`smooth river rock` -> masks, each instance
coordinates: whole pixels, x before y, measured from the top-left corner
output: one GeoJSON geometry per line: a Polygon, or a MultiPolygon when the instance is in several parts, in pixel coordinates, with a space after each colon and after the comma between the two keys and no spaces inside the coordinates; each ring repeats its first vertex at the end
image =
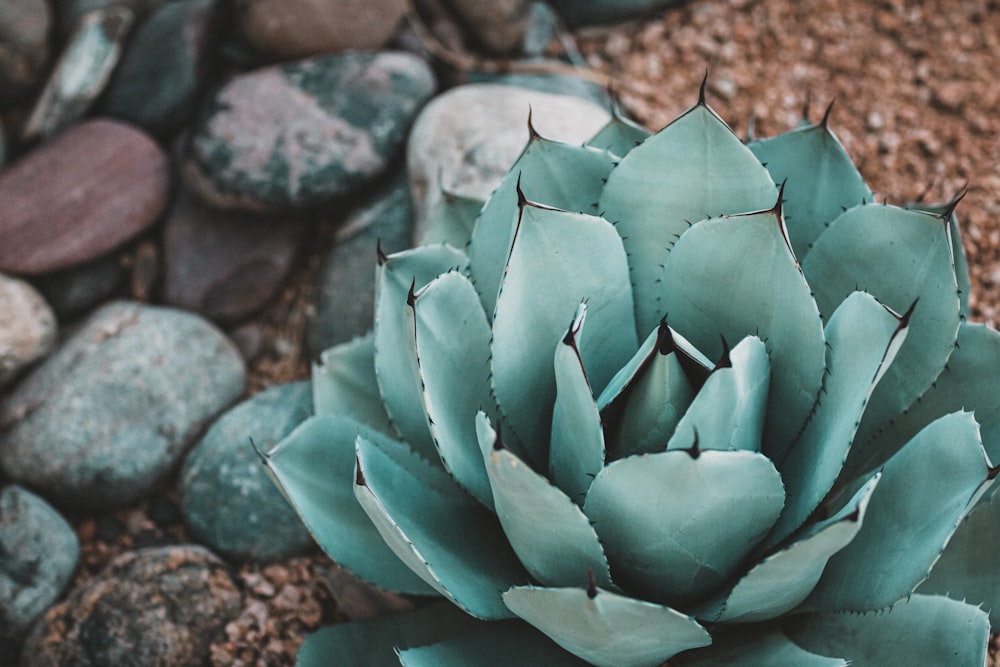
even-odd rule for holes
{"type": "Polygon", "coordinates": [[[57,324],[55,314],[38,291],[26,282],[0,274],[0,360],[0,389],[7,385],[30,364],[38,360],[51,351],[56,342],[57,324]]]}

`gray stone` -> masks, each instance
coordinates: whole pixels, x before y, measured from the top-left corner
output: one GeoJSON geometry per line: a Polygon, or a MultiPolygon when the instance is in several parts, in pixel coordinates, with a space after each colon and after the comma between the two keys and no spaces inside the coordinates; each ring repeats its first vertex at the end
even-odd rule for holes
{"type": "Polygon", "coordinates": [[[11,485],[0,490],[0,640],[18,640],[26,634],[32,622],[54,602],[72,577],[79,555],[79,543],[70,525],[45,501],[22,487],[11,485]]]}
{"type": "Polygon", "coordinates": [[[288,503],[266,473],[251,444],[263,452],[269,451],[300,423],[312,414],[312,394],[310,382],[300,382],[272,387],[229,410],[218,419],[188,454],[181,469],[179,487],[182,513],[195,538],[223,555],[242,561],[269,561],[298,555],[313,545],[311,536],[288,503]]]}
{"type": "Polygon", "coordinates": [[[244,364],[233,344],[209,323],[190,313],[127,302],[115,302],[99,309],[50,357],[19,383],[0,404],[0,468],[13,480],[30,485],[55,502],[91,510],[121,507],[153,494],[206,422],[242,393],[245,382],[244,364]]]}
{"type": "Polygon", "coordinates": [[[57,324],[53,311],[38,292],[26,282],[0,274],[0,313],[4,313],[0,320],[0,388],[11,382],[26,367],[50,352],[56,342],[57,324]]]}
{"type": "Polygon", "coordinates": [[[499,84],[472,84],[453,89],[437,97],[423,109],[413,126],[408,143],[407,165],[416,211],[415,241],[420,242],[425,232],[428,211],[440,200],[442,191],[481,200],[486,199],[522,151],[529,138],[528,125],[529,111],[535,128],[543,137],[568,143],[582,143],[590,139],[610,118],[609,110],[584,99],[499,84]]]}
{"type": "Polygon", "coordinates": [[[307,330],[307,346],[314,357],[335,344],[348,341],[372,329],[374,312],[374,278],[376,269],[378,245],[387,254],[409,248],[413,225],[413,206],[405,175],[397,174],[358,205],[348,216],[339,230],[334,247],[329,251],[317,276],[314,293],[315,315],[309,322],[307,330]]]}
{"type": "Polygon", "coordinates": [[[381,48],[395,32],[407,8],[407,0],[235,0],[234,11],[238,31],[252,46],[261,52],[279,57],[290,58],[354,50],[371,50],[381,48]]]}
{"type": "Polygon", "coordinates": [[[168,3],[155,12],[139,29],[126,51],[111,83],[103,107],[107,114],[135,123],[153,132],[162,132],[177,126],[191,117],[196,107],[196,98],[205,83],[209,55],[215,45],[210,39],[217,5],[216,0],[186,0],[168,3]]]}
{"type": "Polygon", "coordinates": [[[357,191],[380,176],[403,147],[411,121],[436,88],[433,73],[421,59],[398,51],[325,56],[259,69],[234,78],[214,96],[192,138],[190,151],[184,166],[184,179],[208,202],[219,207],[262,210],[312,206],[357,191]]]}
{"type": "Polygon", "coordinates": [[[530,22],[532,1],[528,0],[448,0],[448,5],[453,8],[462,21],[486,49],[495,53],[503,54],[521,51],[530,22]]]}
{"type": "Polygon", "coordinates": [[[676,3],[680,0],[555,0],[554,4],[557,11],[568,25],[573,26],[615,22],[630,19],[642,14],[652,12],[676,3]]]}
{"type": "Polygon", "coordinates": [[[19,98],[36,88],[44,74],[49,56],[48,37],[51,21],[51,13],[46,0],[4,0],[0,5],[0,99],[19,98]]]}
{"type": "Polygon", "coordinates": [[[67,269],[39,276],[33,278],[33,283],[42,294],[55,312],[61,322],[71,320],[97,304],[108,299],[123,286],[128,272],[121,262],[118,253],[112,253],[83,264],[67,269]]]}
{"type": "Polygon", "coordinates": [[[242,603],[242,597],[230,569],[217,557],[204,548],[193,546],[169,546],[128,552],[112,560],[103,571],[71,592],[67,599],[53,607],[31,629],[21,654],[21,667],[60,667],[66,665],[81,667],[142,667],[152,665],[207,665],[210,644],[223,638],[225,625],[237,616],[242,603]]]}

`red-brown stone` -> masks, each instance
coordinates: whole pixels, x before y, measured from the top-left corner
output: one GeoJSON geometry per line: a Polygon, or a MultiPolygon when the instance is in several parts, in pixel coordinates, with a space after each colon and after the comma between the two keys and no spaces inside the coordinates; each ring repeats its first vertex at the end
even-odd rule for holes
{"type": "Polygon", "coordinates": [[[26,155],[0,173],[0,270],[19,274],[40,274],[72,266],[97,257],[134,237],[155,222],[166,207],[170,186],[170,171],[167,157],[153,139],[131,125],[97,118],[74,126],[26,155]]]}

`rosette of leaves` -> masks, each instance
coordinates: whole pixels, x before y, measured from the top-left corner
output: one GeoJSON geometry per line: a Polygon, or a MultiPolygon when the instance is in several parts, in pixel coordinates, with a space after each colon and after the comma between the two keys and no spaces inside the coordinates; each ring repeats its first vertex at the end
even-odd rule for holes
{"type": "Polygon", "coordinates": [[[562,145],[534,134],[518,160],[486,203],[445,196],[425,246],[378,258],[375,325],[370,335],[327,351],[314,369],[315,413],[266,457],[267,467],[326,553],[361,577],[384,589],[443,599],[409,614],[332,626],[307,639],[300,663],[439,665],[873,665],[983,665],[990,630],[1000,619],[1000,505],[989,492],[1000,450],[1000,334],[965,319],[969,283],[953,205],[919,208],[874,203],[871,192],[824,120],[775,137],[743,143],[705,103],[703,90],[698,104],[654,135],[617,117],[586,146],[562,145]]]}

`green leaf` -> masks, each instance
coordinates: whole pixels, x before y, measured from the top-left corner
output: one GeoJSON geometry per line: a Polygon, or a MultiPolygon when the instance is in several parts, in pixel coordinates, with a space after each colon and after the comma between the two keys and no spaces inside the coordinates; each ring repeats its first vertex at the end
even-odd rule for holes
{"type": "Polygon", "coordinates": [[[886,608],[912,592],[925,578],[967,510],[983,490],[988,476],[987,460],[979,440],[977,424],[970,413],[953,413],[930,424],[885,464],[881,480],[872,496],[865,522],[856,538],[830,560],[818,585],[803,606],[805,610],[862,611],[886,608]]]}
{"type": "Polygon", "coordinates": [[[820,613],[791,616],[785,623],[785,631],[794,641],[808,650],[821,654],[841,656],[853,667],[884,667],[888,665],[918,665],[960,667],[980,667],[986,663],[986,651],[989,638],[989,625],[985,613],[971,605],[939,596],[914,595],[887,611],[875,611],[866,614],[820,613]]]}
{"type": "Polygon", "coordinates": [[[481,410],[494,411],[488,374],[490,330],[474,288],[467,278],[455,271],[437,277],[415,295],[413,302],[417,356],[425,412],[429,420],[429,429],[442,462],[459,484],[486,506],[492,508],[492,495],[476,437],[475,414],[481,410]]]}
{"type": "Polygon", "coordinates": [[[740,627],[734,631],[726,630],[713,636],[713,644],[707,647],[688,651],[675,657],[671,662],[671,667],[845,667],[847,663],[841,659],[822,656],[806,651],[779,632],[763,630],[759,628],[746,629],[740,627]]]}
{"type": "Polygon", "coordinates": [[[746,337],[726,355],[723,365],[713,371],[699,391],[677,426],[676,432],[667,444],[669,449],[689,446],[695,436],[703,449],[739,449],[753,451],[760,451],[770,379],[770,372],[768,356],[764,343],[756,337],[746,337]]]}
{"type": "Polygon", "coordinates": [[[602,151],[583,146],[574,146],[541,138],[532,131],[532,137],[523,152],[488,199],[475,224],[469,246],[471,276],[488,316],[492,317],[496,306],[497,295],[514,239],[520,213],[518,183],[532,202],[569,211],[596,214],[595,204],[604,181],[612,167],[614,157],[602,151]]]}
{"type": "Polygon", "coordinates": [[[775,210],[751,214],[711,219],[696,224],[680,238],[669,256],[661,276],[663,288],[660,302],[672,325],[712,359],[722,356],[721,340],[738,341],[751,334],[764,340],[770,360],[771,378],[763,442],[765,452],[775,460],[781,461],[811,412],[820,389],[825,366],[824,328],[815,301],[788,245],[780,212],[775,210]]]}
{"type": "Polygon", "coordinates": [[[485,202],[480,200],[442,191],[441,196],[430,209],[427,215],[427,225],[422,244],[424,245],[447,244],[457,248],[464,248],[468,245],[478,215],[485,202]]]}
{"type": "Polygon", "coordinates": [[[944,367],[952,351],[959,327],[959,304],[947,228],[942,219],[926,213],[884,205],[867,205],[853,208],[839,216],[819,238],[802,265],[822,313],[829,316],[844,298],[856,290],[866,291],[897,312],[905,312],[916,302],[906,340],[889,370],[873,392],[845,467],[847,478],[853,478],[882,464],[893,453],[872,442],[872,437],[892,419],[898,416],[929,387],[944,367]]]}
{"type": "Polygon", "coordinates": [[[375,290],[374,361],[379,390],[387,412],[400,435],[419,453],[430,460],[436,458],[436,452],[428,427],[426,415],[424,411],[416,355],[413,312],[409,304],[411,291],[420,289],[439,275],[465,266],[468,260],[462,252],[446,245],[420,247],[380,258],[375,290]]]}
{"type": "Polygon", "coordinates": [[[850,543],[860,530],[869,500],[878,480],[877,475],[854,496],[845,508],[832,517],[811,527],[807,533],[792,544],[772,554],[752,567],[733,588],[693,612],[696,617],[705,621],[729,623],[734,622],[745,623],[769,620],[787,613],[808,597],[818,581],[829,558],[850,543]]]}
{"type": "Polygon", "coordinates": [[[947,216],[949,236],[951,245],[960,302],[960,312],[963,317],[969,317],[969,297],[971,293],[971,285],[968,262],[961,236],[959,222],[954,210],[958,203],[964,195],[960,193],[956,198],[948,202],[936,204],[929,204],[915,203],[907,205],[907,208],[925,211],[940,216],[947,216]]]}
{"type": "Polygon", "coordinates": [[[759,453],[744,451],[683,450],[677,449],[655,454],[635,456],[613,462],[600,472],[589,490],[584,510],[591,519],[612,564],[612,575],[623,588],[643,591],[643,596],[681,609],[714,593],[739,571],[746,558],[770,529],[780,513],[784,498],[781,478],[769,460],[759,453]]]}
{"type": "Polygon", "coordinates": [[[592,216],[549,209],[526,203],[523,208],[498,300],[494,320],[491,364],[493,389],[507,427],[528,447],[532,464],[547,470],[550,428],[556,388],[552,357],[579,303],[588,302],[588,325],[579,348],[591,387],[602,389],[615,372],[630,358],[638,346],[631,319],[632,307],[625,254],[618,236],[608,222],[592,216]]]}
{"type": "Polygon", "coordinates": [[[526,667],[583,667],[587,664],[563,650],[544,635],[525,623],[513,621],[485,623],[469,632],[431,645],[400,651],[399,662],[406,667],[493,667],[497,665],[514,665],[526,667]]]}
{"type": "Polygon", "coordinates": [[[906,324],[869,294],[855,291],[837,308],[826,327],[828,376],[824,384],[824,391],[808,424],[786,459],[778,465],[786,485],[786,503],[781,517],[768,539],[768,545],[777,544],[799,528],[832,488],[842,468],[866,405],[875,385],[891,364],[906,335],[906,324]]]}
{"type": "Polygon", "coordinates": [[[393,552],[429,585],[471,615],[488,620],[511,616],[500,598],[500,591],[526,579],[524,571],[508,544],[493,514],[469,496],[443,471],[412,455],[406,458],[391,458],[366,438],[359,436],[357,442],[355,496],[393,552]]]}
{"type": "Polygon", "coordinates": [[[467,633],[483,623],[463,612],[449,602],[441,601],[414,611],[370,620],[337,624],[323,628],[306,636],[305,641],[297,653],[296,667],[329,667],[334,660],[339,664],[348,664],[354,667],[381,667],[398,666],[397,649],[424,646],[467,633]]]}
{"type": "Polygon", "coordinates": [[[602,587],[613,588],[607,557],[595,531],[587,517],[570,497],[533,470],[509,450],[493,448],[486,458],[486,467],[493,490],[497,516],[512,547],[529,573],[537,580],[546,586],[566,586],[586,583],[589,570],[602,587]]]}
{"type": "Polygon", "coordinates": [[[929,578],[917,588],[917,592],[930,594],[937,593],[973,604],[979,604],[989,612],[992,629],[996,633],[1000,628],[1000,550],[997,546],[1000,542],[1000,494],[992,493],[989,499],[984,499],[965,517],[952,537],[938,561],[934,564],[929,578]]]}
{"type": "Polygon", "coordinates": [[[777,190],[767,171],[721,119],[703,103],[699,104],[629,152],[611,172],[601,196],[598,210],[601,215],[615,224],[629,256],[631,281],[635,295],[637,331],[644,333],[652,330],[668,310],[660,300],[664,286],[661,282],[661,267],[675,241],[691,224],[707,217],[761,210],[774,205],[777,190]]]}
{"type": "Polygon", "coordinates": [[[584,323],[586,306],[581,304],[566,336],[556,347],[554,362],[556,386],[556,396],[553,413],[549,455],[549,471],[554,483],[580,506],[592,480],[605,464],[605,444],[602,423],[580,355],[576,339],[584,323]]]}
{"type": "Polygon", "coordinates": [[[565,649],[595,665],[614,667],[655,667],[680,651],[708,645],[711,641],[708,632],[693,619],[673,609],[596,588],[544,588],[527,586],[513,588],[503,594],[504,601],[513,612],[546,634],[565,649]]]}
{"type": "Polygon", "coordinates": [[[625,155],[648,138],[651,133],[643,127],[622,116],[615,105],[612,117],[606,124],[586,145],[612,154],[619,157],[625,155]]]}
{"type": "Polygon", "coordinates": [[[318,416],[304,421],[266,456],[267,469],[317,542],[330,557],[362,578],[385,589],[422,595],[433,594],[433,590],[404,565],[385,544],[375,527],[355,499],[351,482],[354,476],[355,442],[358,432],[362,433],[388,451],[403,451],[406,446],[370,430],[350,419],[338,416],[318,416]]]}
{"type": "Polygon", "coordinates": [[[336,415],[352,418],[378,431],[392,436],[396,435],[381,399],[375,374],[374,349],[374,336],[370,333],[324,351],[312,368],[312,380],[314,411],[317,416],[336,415]]]}
{"type": "Polygon", "coordinates": [[[817,125],[809,125],[774,137],[751,142],[748,147],[764,165],[776,183],[785,182],[785,194],[782,207],[793,249],[799,260],[805,258],[811,246],[828,224],[844,210],[873,200],[873,194],[837,138],[825,123],[817,125]]]}

